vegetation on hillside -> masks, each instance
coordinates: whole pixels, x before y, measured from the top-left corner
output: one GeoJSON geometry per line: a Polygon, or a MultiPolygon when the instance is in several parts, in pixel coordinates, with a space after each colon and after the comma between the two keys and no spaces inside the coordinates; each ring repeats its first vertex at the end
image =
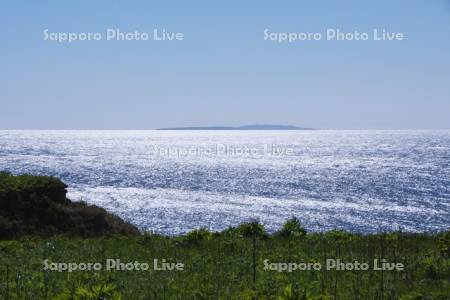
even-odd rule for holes
{"type": "Polygon", "coordinates": [[[132,225],[109,213],[102,208],[81,202],[73,202],[66,198],[67,186],[58,179],[53,177],[28,175],[14,176],[8,173],[0,172],[0,239],[9,239],[16,238],[26,235],[33,235],[48,236],[58,234],[63,234],[84,237],[94,237],[117,234],[127,235],[132,234],[138,234],[138,230],[132,225]]]}
{"type": "Polygon", "coordinates": [[[138,233],[135,228],[100,208],[72,202],[66,198],[66,185],[53,177],[17,176],[0,173],[0,252],[0,299],[235,299],[273,299],[282,300],[305,299],[401,299],[405,300],[450,299],[450,231],[433,234],[396,232],[366,235],[354,234],[337,230],[320,233],[307,233],[298,219],[288,220],[280,230],[272,234],[267,233],[263,225],[256,221],[247,223],[219,232],[211,232],[203,227],[181,236],[170,237],[147,233],[138,233]],[[339,270],[325,268],[329,259],[351,264],[355,261],[371,265],[368,270],[339,270]],[[146,270],[106,269],[108,259],[119,260],[124,264],[149,264],[146,270]],[[403,264],[403,270],[373,270],[374,261],[383,259],[391,264],[403,264]],[[183,263],[183,270],[154,270],[155,258],[159,267],[166,263],[183,263]],[[293,264],[322,265],[321,269],[289,270],[284,267],[293,264]],[[79,270],[89,264],[98,264],[99,269],[79,270]],[[69,272],[66,268],[69,263],[79,268],[69,272]],[[59,270],[47,266],[58,266],[59,270]]]}

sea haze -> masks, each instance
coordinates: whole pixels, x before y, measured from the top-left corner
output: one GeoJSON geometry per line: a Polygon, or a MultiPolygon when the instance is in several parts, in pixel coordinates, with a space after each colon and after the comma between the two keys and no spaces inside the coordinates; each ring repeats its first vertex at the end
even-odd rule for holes
{"type": "Polygon", "coordinates": [[[219,230],[253,219],[258,219],[271,231],[277,230],[284,221],[292,216],[300,218],[307,228],[315,231],[336,228],[368,233],[382,230],[435,231],[450,228],[450,131],[234,131],[0,131],[0,169],[17,174],[26,173],[57,176],[69,185],[69,198],[99,205],[121,216],[143,229],[165,234],[179,234],[201,227],[219,230]]]}

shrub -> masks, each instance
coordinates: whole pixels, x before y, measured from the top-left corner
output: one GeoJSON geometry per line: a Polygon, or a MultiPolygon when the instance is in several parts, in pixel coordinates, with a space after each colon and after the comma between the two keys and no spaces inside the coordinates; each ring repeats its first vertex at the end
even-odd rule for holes
{"type": "Polygon", "coordinates": [[[211,239],[212,235],[212,233],[206,228],[198,228],[200,229],[195,229],[189,232],[184,236],[182,237],[182,241],[187,244],[195,244],[201,242],[201,241],[211,239]]]}
{"type": "Polygon", "coordinates": [[[244,237],[268,237],[268,235],[263,225],[258,222],[257,220],[246,223],[243,223],[234,229],[235,232],[240,235],[244,237]]]}
{"type": "Polygon", "coordinates": [[[287,221],[277,233],[277,235],[284,237],[303,237],[305,236],[307,232],[306,231],[301,224],[301,223],[295,216],[287,221]]]}

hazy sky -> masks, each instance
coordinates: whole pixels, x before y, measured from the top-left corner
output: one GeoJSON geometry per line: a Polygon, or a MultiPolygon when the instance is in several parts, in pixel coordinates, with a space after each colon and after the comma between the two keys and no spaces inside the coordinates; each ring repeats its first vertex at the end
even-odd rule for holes
{"type": "Polygon", "coordinates": [[[319,128],[360,129],[450,128],[450,1],[310,1],[306,4],[299,1],[119,1],[11,1],[0,3],[0,129],[150,129],[159,127],[269,123],[286,124],[319,128]],[[338,28],[346,32],[371,32],[375,28],[404,33],[408,38],[403,41],[308,41],[285,43],[264,40],[264,29],[274,32],[325,32],[328,28],[338,28]],[[184,33],[184,41],[80,41],[69,43],[45,41],[43,31],[60,32],[104,32],[108,28],[118,28],[122,31],[152,32],[154,28],[184,33]]]}

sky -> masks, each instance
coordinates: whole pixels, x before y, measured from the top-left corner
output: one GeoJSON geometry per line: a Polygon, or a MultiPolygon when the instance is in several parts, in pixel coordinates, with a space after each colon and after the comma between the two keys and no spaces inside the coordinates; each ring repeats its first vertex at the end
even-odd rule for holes
{"type": "Polygon", "coordinates": [[[0,129],[151,129],[163,127],[261,124],[285,124],[326,129],[450,129],[450,0],[426,1],[282,1],[121,1],[11,1],[0,3],[0,129]],[[183,33],[184,39],[180,41],[107,41],[105,32],[109,27],[125,32],[139,31],[153,33],[154,29],[183,33]],[[324,37],[318,41],[281,42],[263,39],[266,28],[270,32],[320,32],[324,37]],[[45,29],[52,33],[66,33],[101,32],[102,40],[60,42],[44,39],[45,29]],[[366,32],[371,35],[367,41],[345,41],[325,40],[326,29],[339,29],[343,32],[366,32]],[[375,41],[371,38],[373,29],[401,32],[407,37],[401,41],[375,41]]]}

